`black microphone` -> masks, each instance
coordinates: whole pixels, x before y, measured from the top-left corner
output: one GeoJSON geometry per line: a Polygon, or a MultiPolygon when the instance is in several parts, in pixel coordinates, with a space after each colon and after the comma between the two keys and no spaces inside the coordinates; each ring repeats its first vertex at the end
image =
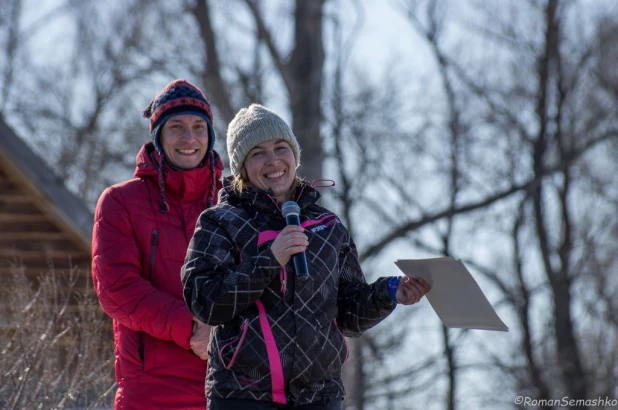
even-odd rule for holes
{"type": "MultiPolygon", "coordinates": [[[[282,204],[282,213],[286,220],[287,225],[291,225],[300,226],[300,218],[299,220],[300,209],[299,205],[294,201],[288,201],[282,204]]],[[[305,252],[301,252],[293,255],[293,260],[297,278],[302,281],[308,280],[309,276],[308,267],[305,252]]]]}

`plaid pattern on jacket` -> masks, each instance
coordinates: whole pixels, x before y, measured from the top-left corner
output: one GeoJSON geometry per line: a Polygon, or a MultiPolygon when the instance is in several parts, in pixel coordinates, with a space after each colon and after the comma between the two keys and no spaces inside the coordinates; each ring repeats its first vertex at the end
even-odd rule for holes
{"type": "Polygon", "coordinates": [[[345,393],[341,378],[341,369],[348,353],[344,336],[357,337],[389,315],[396,306],[389,297],[386,277],[367,285],[359,263],[356,248],[347,230],[333,213],[316,204],[320,193],[303,183],[297,190],[297,201],[301,208],[300,221],[310,242],[305,252],[311,277],[305,281],[296,281],[292,260],[282,269],[269,248],[286,223],[274,198],[264,191],[248,187],[239,194],[226,185],[220,192],[219,204],[201,214],[188,250],[182,273],[185,300],[194,316],[213,327],[210,343],[206,387],[208,397],[258,400],[301,405],[315,402],[328,398],[342,398],[345,393]]]}

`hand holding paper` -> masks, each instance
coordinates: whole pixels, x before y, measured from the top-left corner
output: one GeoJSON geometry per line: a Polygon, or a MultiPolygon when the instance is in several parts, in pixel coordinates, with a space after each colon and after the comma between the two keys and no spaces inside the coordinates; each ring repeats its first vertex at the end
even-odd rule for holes
{"type": "Polygon", "coordinates": [[[396,294],[397,303],[404,305],[410,305],[419,302],[425,294],[427,294],[430,290],[431,286],[424,278],[420,277],[419,278],[403,277],[399,282],[396,294]]]}
{"type": "Polygon", "coordinates": [[[431,290],[425,295],[444,325],[450,328],[464,328],[503,331],[508,331],[508,327],[500,319],[476,282],[461,261],[448,257],[439,258],[412,260],[399,260],[394,263],[403,271],[406,276],[417,278],[421,277],[431,284],[431,290]]]}

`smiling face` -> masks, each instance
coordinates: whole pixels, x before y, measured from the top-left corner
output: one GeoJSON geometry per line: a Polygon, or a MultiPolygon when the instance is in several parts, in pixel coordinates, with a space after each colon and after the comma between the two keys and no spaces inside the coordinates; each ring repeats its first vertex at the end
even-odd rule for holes
{"type": "Polygon", "coordinates": [[[295,177],[296,163],[293,151],[288,143],[283,140],[271,140],[262,143],[253,148],[248,154],[244,162],[244,165],[249,181],[254,187],[266,190],[271,189],[274,193],[276,198],[280,203],[286,200],[295,177]]]}
{"type": "Polygon", "coordinates": [[[182,169],[191,169],[197,167],[204,158],[207,152],[209,144],[209,137],[208,126],[205,120],[200,116],[188,114],[180,114],[172,117],[164,123],[160,133],[160,139],[161,145],[169,162],[182,169]]]}

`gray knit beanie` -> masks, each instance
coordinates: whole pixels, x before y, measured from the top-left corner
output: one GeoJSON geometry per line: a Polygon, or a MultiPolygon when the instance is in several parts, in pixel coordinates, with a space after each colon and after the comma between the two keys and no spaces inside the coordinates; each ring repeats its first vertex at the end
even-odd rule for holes
{"type": "Polygon", "coordinates": [[[288,142],[293,151],[296,162],[296,167],[300,166],[300,147],[296,138],[292,130],[286,122],[274,112],[258,104],[252,104],[248,108],[244,108],[239,111],[229,125],[227,132],[227,148],[231,171],[234,176],[240,174],[245,159],[249,152],[256,146],[264,142],[277,139],[281,139],[288,142]]]}

